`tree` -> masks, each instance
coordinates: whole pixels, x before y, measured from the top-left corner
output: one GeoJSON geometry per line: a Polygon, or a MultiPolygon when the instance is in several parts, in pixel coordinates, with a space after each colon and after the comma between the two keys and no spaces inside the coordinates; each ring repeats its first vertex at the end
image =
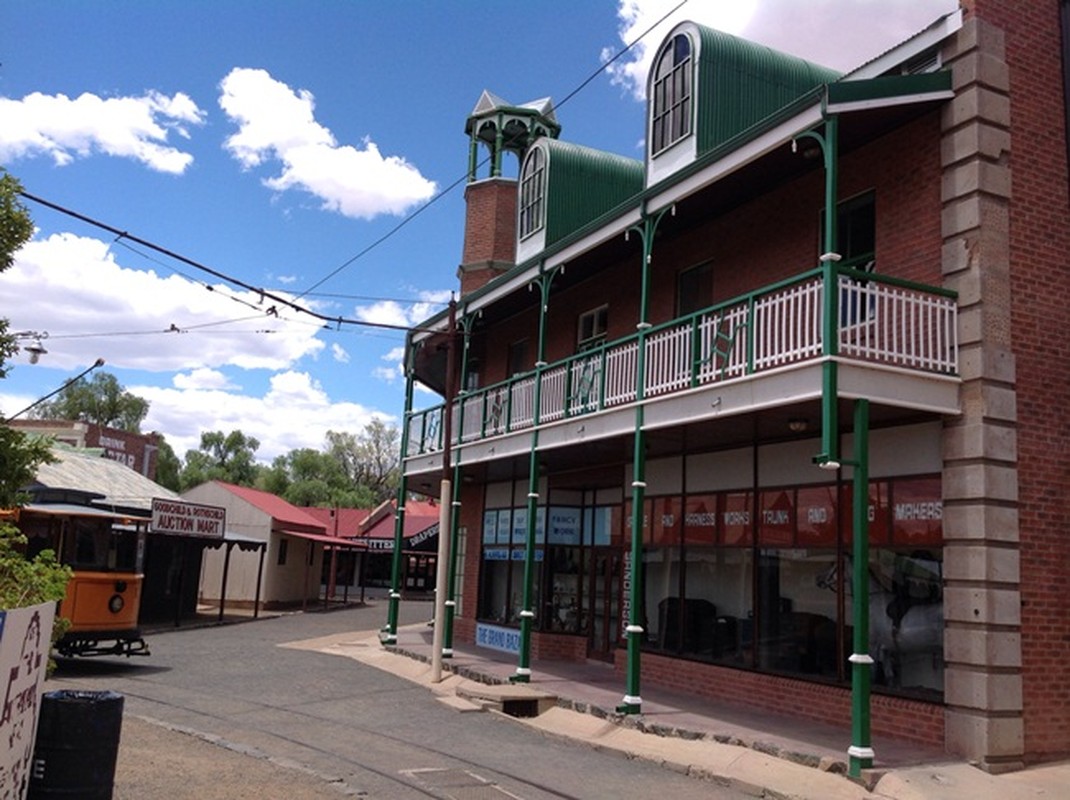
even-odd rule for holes
{"type": "Polygon", "coordinates": [[[175,453],[173,449],[163,436],[160,436],[157,454],[155,478],[155,482],[178,493],[181,489],[180,473],[182,468],[182,463],[175,453]]]}
{"type": "MultiPolygon", "coordinates": [[[[25,536],[7,520],[26,499],[21,490],[34,479],[39,465],[52,460],[48,440],[28,437],[25,433],[0,423],[0,545],[0,610],[62,600],[71,574],[70,568],[59,564],[51,550],[44,550],[32,559],[24,558],[25,536]]],[[[22,188],[16,180],[0,167],[0,273],[13,265],[14,253],[32,236],[33,224],[30,215],[17,198],[22,188]]],[[[0,379],[7,374],[7,360],[18,350],[15,340],[8,332],[8,320],[0,317],[0,379]]],[[[65,620],[57,618],[53,626],[52,641],[56,641],[68,627],[65,620]]]]}
{"type": "Polygon", "coordinates": [[[255,453],[260,444],[256,438],[246,436],[242,431],[235,430],[228,434],[218,431],[201,433],[200,449],[187,451],[180,477],[180,484],[183,490],[211,480],[220,480],[237,485],[250,487],[255,486],[261,467],[256,464],[255,453]]]}
{"type": "MultiPolygon", "coordinates": [[[[28,211],[18,198],[22,187],[16,179],[0,166],[0,272],[7,270],[14,262],[14,254],[32,237],[33,223],[28,211]]],[[[7,375],[6,362],[19,350],[15,339],[8,331],[8,320],[0,317],[0,379],[7,375]]]]}
{"type": "Polygon", "coordinates": [[[140,425],[149,411],[148,401],[124,390],[114,375],[106,373],[96,373],[90,381],[83,378],[66,385],[53,400],[40,404],[30,415],[38,419],[78,420],[136,433],[140,433],[140,425]]]}
{"type": "Polygon", "coordinates": [[[258,488],[273,493],[298,506],[322,506],[368,508],[375,504],[371,493],[366,487],[353,485],[340,463],[329,454],[308,448],[303,448],[275,458],[271,467],[262,470],[257,483],[258,488]]]}
{"type": "Polygon", "coordinates": [[[339,463],[352,483],[366,488],[373,498],[373,506],[395,496],[400,480],[399,448],[400,436],[399,429],[374,418],[359,435],[329,431],[326,435],[329,455],[339,463]]]}

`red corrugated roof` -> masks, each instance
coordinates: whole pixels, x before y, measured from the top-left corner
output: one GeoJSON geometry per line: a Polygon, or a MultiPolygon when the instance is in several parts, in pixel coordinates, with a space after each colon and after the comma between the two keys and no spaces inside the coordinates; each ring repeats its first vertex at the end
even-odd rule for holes
{"type": "Polygon", "coordinates": [[[359,534],[361,525],[372,513],[370,509],[305,507],[301,509],[326,527],[326,533],[330,536],[337,535],[341,537],[353,537],[359,534]]]}
{"type": "MultiPolygon", "coordinates": [[[[439,523],[440,504],[430,502],[409,500],[405,506],[403,536],[408,539],[439,523]]],[[[362,537],[381,539],[393,538],[395,534],[395,513],[396,503],[392,500],[389,507],[389,513],[383,514],[363,533],[362,537]]]]}
{"type": "Polygon", "coordinates": [[[272,527],[321,534],[325,533],[325,525],[304,511],[274,494],[248,487],[243,487],[217,480],[215,483],[236,496],[246,501],[273,518],[272,527]]]}

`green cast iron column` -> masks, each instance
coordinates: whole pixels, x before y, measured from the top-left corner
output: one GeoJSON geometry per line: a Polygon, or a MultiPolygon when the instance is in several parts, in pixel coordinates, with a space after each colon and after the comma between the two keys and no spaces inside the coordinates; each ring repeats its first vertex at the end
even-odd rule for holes
{"type": "MultiPolygon", "coordinates": [[[[461,473],[460,454],[458,453],[453,473],[449,537],[450,545],[448,568],[443,651],[442,656],[448,658],[453,656],[452,642],[456,601],[456,561],[458,553],[460,498],[461,473]]],[[[458,392],[458,442],[462,441],[464,426],[464,415],[470,336],[470,329],[474,318],[469,315],[462,315],[459,325],[463,333],[462,363],[460,373],[460,386],[458,392]]]]}
{"type": "Polygon", "coordinates": [[[840,259],[837,249],[838,237],[837,227],[838,119],[834,114],[825,120],[824,136],[813,130],[802,134],[795,140],[812,139],[817,143],[822,153],[825,176],[824,199],[823,252],[821,256],[823,292],[822,349],[823,357],[822,424],[822,451],[814,459],[818,465],[831,470],[837,469],[839,465],[838,375],[835,357],[838,353],[838,284],[836,264],[840,259]]]}
{"type": "MultiPolygon", "coordinates": [[[[389,597],[387,625],[381,631],[380,638],[384,644],[396,644],[399,608],[402,558],[404,508],[407,484],[404,469],[405,458],[407,454],[414,381],[411,369],[407,369],[405,401],[405,408],[401,438],[401,473],[396,503],[394,541],[391,575],[391,589],[389,597]]],[[[411,352],[411,340],[409,343],[411,352]]]]}
{"type": "Polygon", "coordinates": [[[559,266],[544,272],[540,267],[540,276],[534,280],[540,293],[539,329],[534,381],[533,412],[533,428],[529,461],[529,490],[527,496],[527,522],[523,584],[522,609],[520,613],[520,645],[516,673],[510,677],[510,681],[520,683],[530,682],[531,640],[535,613],[533,609],[537,510],[539,495],[538,449],[542,382],[542,369],[546,366],[545,356],[546,314],[548,310],[549,290],[553,279],[564,266],[559,266]]]}
{"type": "Polygon", "coordinates": [[[648,320],[648,302],[650,265],[655,231],[666,212],[675,211],[674,206],[662,210],[652,217],[645,216],[641,225],[628,229],[640,235],[642,246],[641,284],[636,365],[636,409],[633,456],[632,511],[630,554],[630,578],[628,622],[625,628],[627,639],[626,691],[616,711],[626,714],[637,714],[641,712],[640,677],[640,647],[644,630],[641,624],[640,608],[643,596],[641,583],[642,537],[643,508],[645,497],[645,440],[644,423],[646,332],[651,326],[648,320]]]}
{"type": "Polygon", "coordinates": [[[868,493],[869,454],[868,449],[869,427],[869,401],[865,399],[855,400],[854,419],[853,532],[853,652],[849,659],[852,666],[852,745],[848,748],[850,777],[861,777],[861,771],[872,767],[874,752],[871,746],[870,729],[870,688],[873,660],[869,654],[869,577],[868,573],[869,551],[868,493]]]}

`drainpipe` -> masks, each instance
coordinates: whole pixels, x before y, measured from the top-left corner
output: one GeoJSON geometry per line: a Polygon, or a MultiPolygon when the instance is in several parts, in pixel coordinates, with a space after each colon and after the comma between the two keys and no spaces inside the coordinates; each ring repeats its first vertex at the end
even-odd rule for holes
{"type": "MultiPolygon", "coordinates": [[[[452,648],[455,608],[457,559],[459,547],[459,527],[461,471],[459,452],[453,470],[452,493],[448,531],[450,546],[448,560],[447,593],[445,604],[445,623],[442,654],[444,658],[452,658],[453,654],[452,648]]],[[[464,314],[458,322],[463,334],[462,360],[460,374],[461,379],[458,391],[458,442],[462,441],[464,426],[464,401],[466,394],[465,380],[467,375],[471,326],[476,316],[464,314]]]]}
{"type": "Polygon", "coordinates": [[[640,680],[640,646],[644,630],[641,624],[640,607],[642,600],[641,572],[643,507],[645,498],[645,441],[644,422],[646,333],[651,326],[648,317],[649,274],[654,235],[658,225],[668,211],[675,213],[675,206],[671,206],[650,217],[644,213],[642,224],[628,229],[639,234],[642,245],[641,284],[636,367],[636,407],[633,460],[632,503],[632,529],[630,552],[630,582],[628,623],[625,628],[627,648],[626,692],[616,710],[624,714],[637,714],[641,712],[640,680]]]}
{"type": "Polygon", "coordinates": [[[540,291],[538,346],[535,367],[533,404],[533,428],[529,461],[529,490],[527,496],[527,524],[523,584],[522,609],[520,613],[520,645],[517,670],[509,679],[516,683],[529,683],[531,674],[530,659],[532,629],[535,616],[533,609],[536,531],[536,519],[539,496],[538,448],[541,401],[541,379],[542,371],[546,365],[545,356],[546,316],[548,308],[550,286],[555,276],[564,269],[562,264],[546,272],[544,266],[540,264],[540,273],[533,283],[540,291]]]}
{"type": "MultiPolygon", "coordinates": [[[[407,365],[406,374],[405,411],[403,415],[400,464],[401,472],[396,503],[394,542],[391,576],[391,588],[388,607],[388,621],[380,633],[380,639],[385,644],[395,644],[397,640],[398,607],[401,596],[400,590],[402,557],[404,513],[407,491],[407,481],[404,467],[408,449],[410,421],[412,410],[414,379],[412,368],[407,365]]],[[[410,338],[407,349],[411,352],[412,343],[410,338]]]]}

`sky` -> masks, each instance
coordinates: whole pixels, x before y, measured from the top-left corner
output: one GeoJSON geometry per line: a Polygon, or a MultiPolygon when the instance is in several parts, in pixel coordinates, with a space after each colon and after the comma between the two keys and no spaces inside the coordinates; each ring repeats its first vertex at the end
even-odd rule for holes
{"type": "MultiPolygon", "coordinates": [[[[0,162],[36,200],[24,200],[37,230],[0,279],[0,311],[24,345],[0,387],[0,416],[16,413],[100,360],[126,390],[150,401],[142,431],[160,431],[179,457],[199,445],[201,432],[240,430],[259,441],[256,459],[266,463],[297,448],[323,449],[327,430],[358,433],[374,418],[399,425],[404,411],[403,330],[440,311],[459,286],[468,149],[465,121],[485,89],[516,105],[549,96],[555,103],[562,139],[636,158],[644,155],[645,81],[653,51],[674,23],[690,19],[848,73],[956,7],[956,0],[346,0],[5,0],[0,11],[0,162]],[[38,343],[47,351],[31,364],[28,347],[38,343]],[[260,290],[298,306],[278,304],[260,290]]],[[[415,408],[438,404],[441,397],[417,390],[415,408]]]]}

